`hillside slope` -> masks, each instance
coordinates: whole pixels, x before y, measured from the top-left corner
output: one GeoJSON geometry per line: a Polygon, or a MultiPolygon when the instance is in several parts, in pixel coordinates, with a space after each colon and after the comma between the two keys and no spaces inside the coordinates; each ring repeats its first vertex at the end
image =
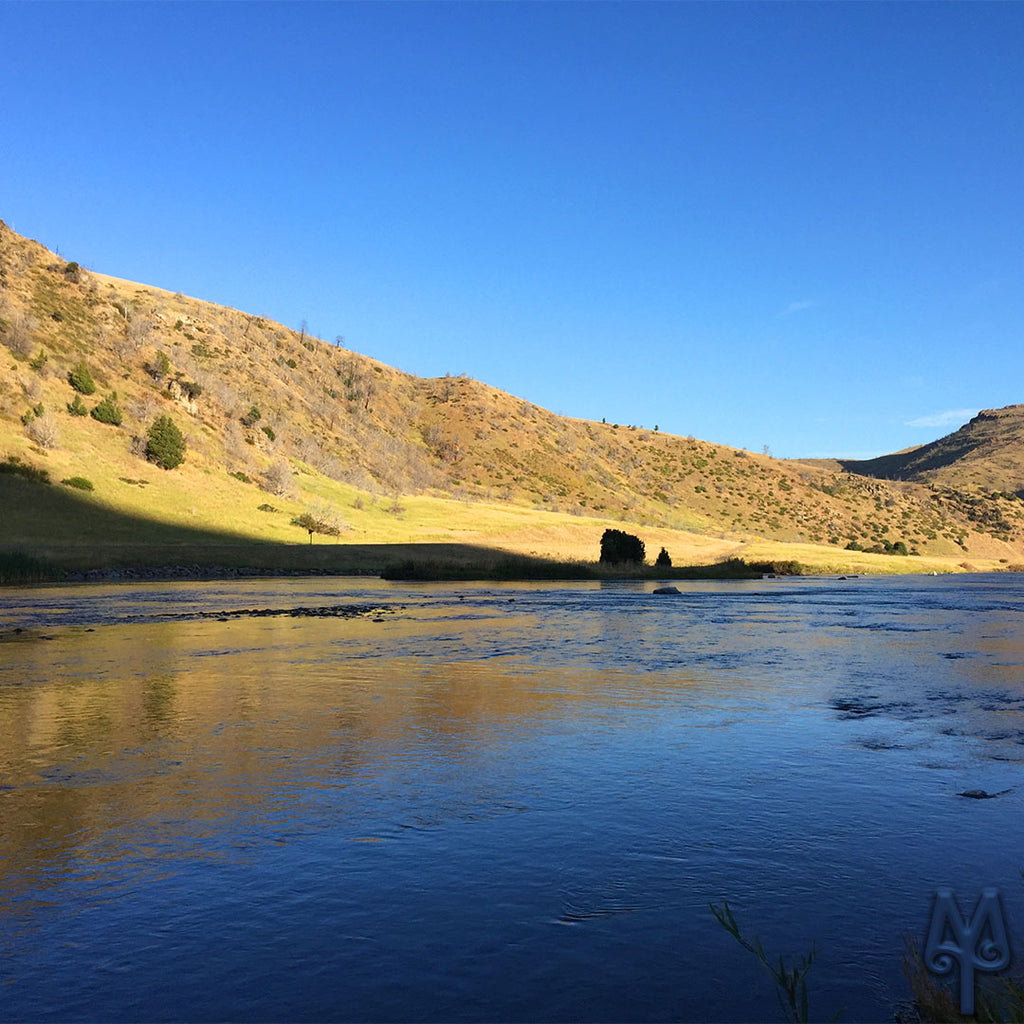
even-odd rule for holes
{"type": "Polygon", "coordinates": [[[956,431],[928,444],[903,452],[868,460],[848,460],[841,463],[842,467],[851,472],[882,479],[916,481],[968,492],[1007,492],[1024,495],[1024,405],[1013,405],[1002,408],[982,411],[956,431]]]}
{"type": "MultiPolygon", "coordinates": [[[[795,543],[813,564],[849,565],[848,545],[879,549],[899,543],[924,556],[1008,564],[1024,561],[1024,505],[1014,496],[987,497],[980,506],[914,481],[886,482],[833,467],[812,466],[629,426],[564,418],[468,377],[422,379],[255,315],[87,271],[0,225],[0,453],[47,469],[55,482],[82,476],[94,486],[79,499],[150,522],[188,526],[251,540],[302,544],[308,537],[290,519],[309,508],[341,525],[341,540],[365,543],[484,543],[505,549],[592,560],[603,525],[623,522],[643,531],[651,555],[665,543],[680,562],[795,543]],[[185,433],[188,449],[185,464],[169,473],[144,460],[146,431],[158,415],[170,415],[185,433]],[[90,408],[112,393],[124,416],[119,427],[69,413],[76,395],[68,376],[84,362],[98,390],[78,399],[90,408]]],[[[76,541],[76,528],[59,517],[14,513],[9,505],[2,520],[5,546],[76,541]]],[[[924,565],[891,558],[885,565],[909,570],[924,565]]]]}

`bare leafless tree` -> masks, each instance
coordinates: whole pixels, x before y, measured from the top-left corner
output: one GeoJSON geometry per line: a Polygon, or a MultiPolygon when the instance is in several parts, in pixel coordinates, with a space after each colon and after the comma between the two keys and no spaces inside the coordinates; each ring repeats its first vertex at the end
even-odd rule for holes
{"type": "Polygon", "coordinates": [[[133,352],[138,350],[147,340],[153,328],[153,323],[151,319],[143,315],[136,313],[130,316],[125,325],[125,337],[133,352]]]}
{"type": "Polygon", "coordinates": [[[34,405],[42,400],[43,393],[41,384],[39,380],[36,376],[27,376],[19,375],[18,381],[23,393],[29,404],[34,405]]]}
{"type": "Polygon", "coordinates": [[[41,447],[50,450],[59,448],[60,434],[57,418],[51,412],[43,412],[41,416],[34,417],[26,426],[26,434],[32,441],[41,447]]]}
{"type": "Polygon", "coordinates": [[[33,336],[38,324],[34,317],[25,313],[16,313],[10,320],[5,331],[2,336],[9,349],[16,354],[27,358],[33,353],[37,344],[33,336]]]}
{"type": "Polygon", "coordinates": [[[264,478],[264,489],[277,496],[286,496],[294,493],[294,477],[290,467],[284,460],[279,460],[271,465],[266,472],[264,478]]]}

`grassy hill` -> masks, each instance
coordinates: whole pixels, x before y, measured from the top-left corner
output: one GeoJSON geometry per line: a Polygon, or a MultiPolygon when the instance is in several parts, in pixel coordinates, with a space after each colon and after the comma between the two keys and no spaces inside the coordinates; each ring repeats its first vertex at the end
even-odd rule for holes
{"type": "Polygon", "coordinates": [[[841,571],[932,571],[1024,563],[1024,503],[1012,492],[981,496],[930,481],[873,479],[840,465],[793,462],[640,428],[561,417],[468,377],[419,378],[261,317],[85,270],[0,224],[0,458],[9,470],[44,469],[52,483],[33,482],[22,472],[0,472],[0,548],[27,551],[68,566],[181,563],[379,568],[384,545],[443,545],[426,553],[491,550],[548,558],[594,560],[605,527],[627,528],[644,538],[650,558],[664,545],[678,565],[731,557],[797,560],[814,569],[841,571]],[[145,459],[147,430],[158,416],[169,415],[186,436],[185,464],[168,472],[145,459]],[[122,415],[119,426],[68,411],[75,397],[88,412],[110,395],[122,415]],[[307,511],[340,530],[338,538],[311,537],[292,520],[307,511]],[[69,378],[83,364],[97,385],[93,395],[76,393],[69,378]],[[917,558],[846,550],[849,544],[868,549],[902,545],[917,558]]]}
{"type": "Polygon", "coordinates": [[[1014,405],[1003,408],[983,411],[953,433],[928,444],[871,460],[841,462],[841,466],[848,471],[882,479],[915,481],[970,493],[1004,492],[1018,496],[1024,495],[1024,405],[1014,405]]]}

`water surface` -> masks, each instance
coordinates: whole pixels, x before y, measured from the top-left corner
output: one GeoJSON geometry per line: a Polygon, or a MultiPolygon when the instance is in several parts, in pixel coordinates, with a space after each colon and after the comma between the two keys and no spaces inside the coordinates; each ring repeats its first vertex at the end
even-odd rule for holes
{"type": "Polygon", "coordinates": [[[952,885],[969,911],[983,885],[999,887],[1012,936],[1024,936],[1024,589],[1020,576],[683,583],[681,597],[652,596],[652,584],[398,585],[360,579],[58,587],[0,593],[0,1019],[34,1020],[744,1020],[779,1016],[770,981],[753,959],[714,923],[707,904],[728,899],[743,928],[775,952],[819,951],[811,976],[811,1015],[824,1019],[845,1005],[845,1020],[885,1020],[906,993],[898,964],[905,932],[923,935],[936,885],[952,885]],[[351,606],[376,609],[362,617],[216,616],[223,611],[351,606]],[[965,789],[1010,790],[993,801],[957,797],[965,789]]]}

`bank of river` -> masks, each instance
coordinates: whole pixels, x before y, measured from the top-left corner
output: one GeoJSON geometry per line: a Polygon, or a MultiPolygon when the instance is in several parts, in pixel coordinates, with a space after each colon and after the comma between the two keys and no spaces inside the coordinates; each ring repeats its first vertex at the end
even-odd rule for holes
{"type": "Polygon", "coordinates": [[[707,904],[728,900],[741,924],[774,951],[820,950],[810,977],[812,1015],[826,1017],[845,1005],[845,1020],[883,1020],[906,993],[899,966],[905,932],[923,936],[936,886],[952,885],[968,910],[983,886],[999,887],[1012,936],[1024,926],[1024,592],[1019,575],[679,583],[680,595],[653,596],[653,583],[397,585],[377,580],[285,579],[4,590],[0,620],[0,782],[0,1017],[33,1020],[746,1020],[777,1015],[774,991],[759,965],[716,925],[707,904]],[[994,800],[960,798],[968,790],[1002,793],[994,800]]]}

